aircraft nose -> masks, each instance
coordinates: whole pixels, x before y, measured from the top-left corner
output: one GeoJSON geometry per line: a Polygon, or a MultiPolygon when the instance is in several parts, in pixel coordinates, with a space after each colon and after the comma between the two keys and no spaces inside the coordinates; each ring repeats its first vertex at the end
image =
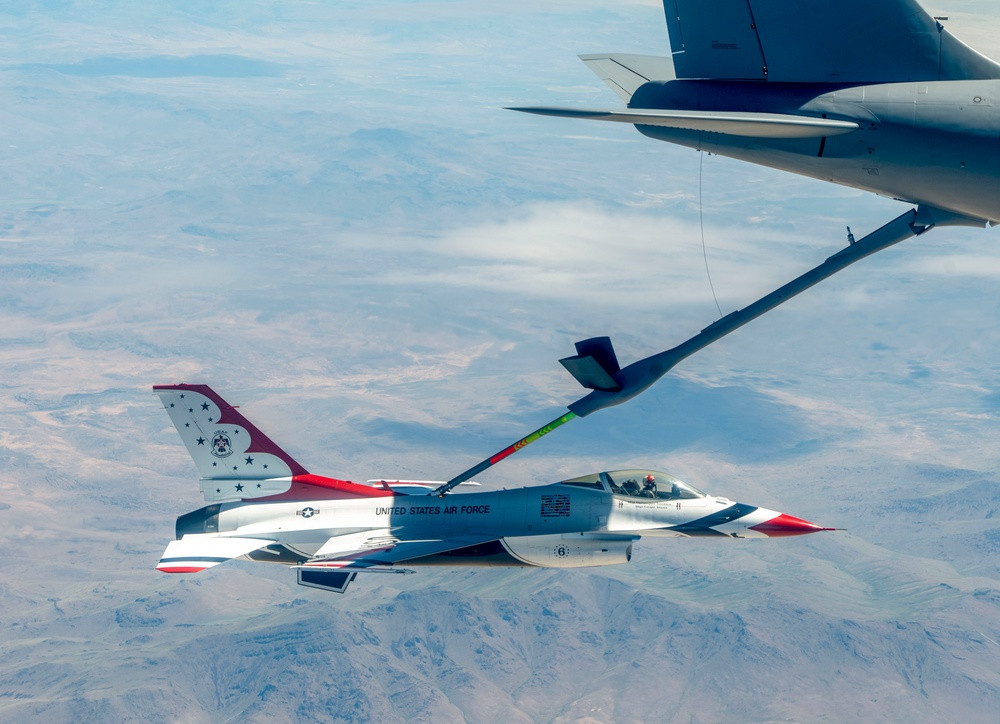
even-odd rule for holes
{"type": "Polygon", "coordinates": [[[764,522],[751,526],[750,529],[771,537],[784,537],[802,535],[822,531],[831,531],[837,529],[823,527],[802,519],[780,513],[773,518],[764,522]]]}

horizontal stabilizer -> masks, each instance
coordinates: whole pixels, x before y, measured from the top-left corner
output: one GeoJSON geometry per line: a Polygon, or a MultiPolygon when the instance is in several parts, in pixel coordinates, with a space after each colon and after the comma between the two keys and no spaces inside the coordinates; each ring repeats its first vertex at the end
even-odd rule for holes
{"type": "Polygon", "coordinates": [[[187,573],[198,572],[270,545],[276,541],[252,538],[220,537],[214,535],[190,534],[169,543],[157,566],[157,570],[168,573],[187,573]]]}
{"type": "Polygon", "coordinates": [[[845,134],[857,130],[859,126],[855,122],[785,114],[742,112],[717,112],[632,109],[621,111],[594,110],[548,107],[518,107],[507,109],[541,115],[618,122],[639,125],[654,126],[748,137],[767,138],[815,138],[845,134]]]}
{"type": "Polygon", "coordinates": [[[674,79],[673,61],[666,57],[629,54],[590,54],[579,56],[581,60],[613,90],[626,104],[638,88],[649,81],[665,81],[674,79]]]}

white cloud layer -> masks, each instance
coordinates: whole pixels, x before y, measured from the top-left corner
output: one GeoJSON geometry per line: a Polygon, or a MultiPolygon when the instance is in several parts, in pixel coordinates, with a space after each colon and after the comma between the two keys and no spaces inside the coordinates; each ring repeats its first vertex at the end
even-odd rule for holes
{"type": "Polygon", "coordinates": [[[699,227],[670,216],[645,214],[640,211],[615,211],[575,202],[527,206],[506,220],[460,228],[421,244],[427,252],[440,259],[435,268],[417,273],[401,269],[388,270],[379,276],[381,282],[392,285],[420,285],[458,287],[531,298],[605,307],[664,310],[679,305],[714,305],[709,276],[725,312],[807,269],[788,254],[794,243],[759,228],[707,229],[704,248],[699,227]]]}

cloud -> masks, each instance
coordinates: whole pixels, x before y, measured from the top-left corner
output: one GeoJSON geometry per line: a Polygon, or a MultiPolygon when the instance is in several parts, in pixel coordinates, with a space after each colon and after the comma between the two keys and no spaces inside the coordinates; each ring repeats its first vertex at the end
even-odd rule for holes
{"type": "Polygon", "coordinates": [[[66,75],[87,77],[124,76],[139,78],[165,78],[198,77],[232,78],[275,77],[283,75],[287,67],[280,64],[227,54],[201,54],[185,57],[162,55],[139,57],[101,56],[66,64],[27,64],[7,67],[6,69],[27,70],[52,70],[66,75]]]}
{"type": "Polygon", "coordinates": [[[966,276],[992,280],[1000,279],[1000,256],[985,256],[981,254],[950,254],[942,255],[938,254],[908,262],[905,266],[905,270],[913,274],[951,277],[958,276],[966,276]]]}
{"type": "Polygon", "coordinates": [[[702,247],[699,227],[671,217],[642,212],[599,209],[573,203],[532,204],[514,218],[454,230],[427,242],[427,250],[443,258],[437,269],[391,270],[380,276],[381,282],[392,285],[419,284],[466,288],[532,298],[584,302],[591,305],[661,310],[683,304],[711,302],[712,292],[706,272],[706,254],[715,291],[726,312],[807,269],[789,251],[791,242],[762,229],[713,228],[706,231],[706,248],[702,247]]]}

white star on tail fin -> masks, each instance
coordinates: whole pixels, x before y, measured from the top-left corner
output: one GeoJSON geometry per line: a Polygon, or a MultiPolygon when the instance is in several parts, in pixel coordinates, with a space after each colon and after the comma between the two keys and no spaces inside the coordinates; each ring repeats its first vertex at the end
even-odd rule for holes
{"type": "Polygon", "coordinates": [[[211,502],[263,497],[284,493],[290,489],[293,475],[306,475],[307,471],[208,386],[183,384],[153,386],[202,476],[201,488],[206,500],[211,502]]]}

